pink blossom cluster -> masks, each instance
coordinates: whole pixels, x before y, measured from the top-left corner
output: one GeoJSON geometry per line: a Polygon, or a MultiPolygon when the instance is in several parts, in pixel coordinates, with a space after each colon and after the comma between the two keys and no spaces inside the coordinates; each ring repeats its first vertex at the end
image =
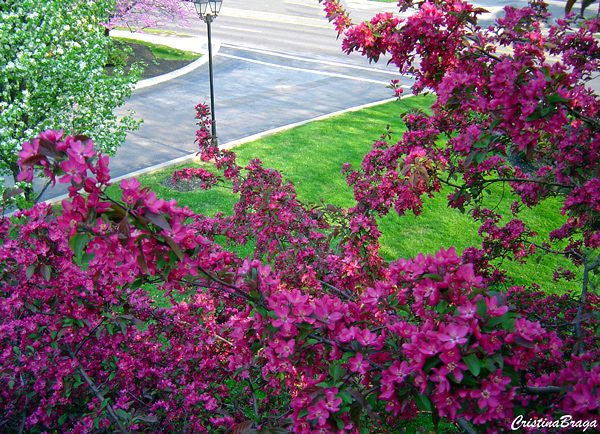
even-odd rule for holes
{"type": "Polygon", "coordinates": [[[386,14],[376,16],[370,21],[348,27],[344,33],[343,48],[348,52],[358,51],[374,62],[384,55],[403,72],[414,74],[416,80],[413,91],[434,90],[438,98],[432,116],[424,116],[416,130],[421,137],[406,137],[415,134],[411,119],[406,121],[409,130],[397,144],[377,141],[359,171],[346,170],[357,194],[364,196],[378,214],[385,214],[393,205],[401,215],[407,209],[419,213],[421,195],[436,192],[440,183],[454,188],[449,205],[464,210],[468,204],[477,207],[487,188],[496,183],[507,184],[526,206],[531,207],[550,197],[565,197],[563,211],[568,218],[563,226],[552,231],[551,240],[567,239],[570,251],[583,255],[583,248],[596,249],[599,245],[598,226],[600,195],[598,184],[600,149],[599,99],[587,84],[599,66],[599,44],[594,35],[600,23],[598,19],[586,20],[576,27],[572,20],[565,19],[550,23],[543,5],[519,9],[507,6],[494,27],[482,28],[477,25],[478,15],[485,11],[461,1],[449,2],[431,0],[425,2],[399,1],[402,12],[415,7],[415,12],[407,18],[386,14]],[[415,154],[419,155],[420,167],[406,167],[404,160],[415,154]],[[447,138],[449,147],[432,146],[439,138],[447,138]],[[378,183],[383,187],[384,195],[369,194],[378,188],[378,183]]]}
{"type": "Polygon", "coordinates": [[[173,172],[171,179],[171,183],[175,185],[182,184],[189,185],[193,188],[195,187],[206,190],[217,184],[218,180],[215,175],[203,168],[188,168],[180,169],[173,172]]]}
{"type": "MultiPolygon", "coordinates": [[[[121,182],[122,198],[112,201],[95,181],[96,162],[103,158],[91,150],[81,170],[62,182],[71,182],[71,195],[61,216],[43,204],[3,222],[0,260],[3,264],[3,351],[0,372],[9,387],[2,391],[7,424],[23,424],[29,429],[56,429],[83,432],[101,429],[216,431],[251,421],[254,426],[287,428],[294,432],[360,432],[365,418],[394,430],[419,410],[435,410],[440,417],[486,427],[491,433],[508,425],[517,407],[532,411],[549,402],[561,402],[560,410],[590,418],[598,403],[584,393],[580,380],[595,381],[598,373],[588,362],[598,355],[598,343],[590,339],[596,322],[585,322],[586,350],[575,357],[565,357],[577,342],[543,327],[530,302],[524,309],[505,296],[486,289],[486,280],[474,272],[474,266],[451,250],[387,264],[380,261],[377,274],[352,272],[347,261],[355,245],[350,234],[342,238],[343,251],[337,254],[320,238],[332,228],[296,201],[292,185],[282,183],[279,175],[254,162],[233,172],[241,204],[234,218],[208,219],[157,198],[134,180],[121,182]],[[227,239],[236,240],[243,225],[273,230],[257,240],[257,257],[244,260],[221,248],[213,239],[225,229],[227,239]],[[530,393],[537,388],[559,389],[551,398],[530,393]],[[268,240],[276,240],[290,247],[280,251],[268,240]],[[259,259],[260,251],[273,259],[268,266],[259,259]],[[282,193],[283,201],[263,199],[282,193]],[[307,252],[311,235],[316,252],[307,252]],[[26,391],[36,390],[33,401],[26,391]],[[87,184],[88,196],[79,193],[87,184]]],[[[42,148],[28,145],[22,156],[22,168],[38,167],[56,177],[73,152],[91,144],[48,132],[43,134],[53,157],[44,156],[42,148]]],[[[210,140],[200,143],[202,156],[212,155],[223,171],[232,171],[231,153],[215,149],[210,140]]],[[[375,229],[354,211],[338,217],[347,219],[354,235],[375,229]]]]}

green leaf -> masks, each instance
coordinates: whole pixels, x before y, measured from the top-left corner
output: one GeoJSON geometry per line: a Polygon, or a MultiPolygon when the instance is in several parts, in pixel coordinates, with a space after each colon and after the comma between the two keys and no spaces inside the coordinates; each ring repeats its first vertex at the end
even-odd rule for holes
{"type": "Polygon", "coordinates": [[[335,421],[338,429],[343,431],[346,424],[342,419],[335,417],[335,421]]]}
{"type": "Polygon", "coordinates": [[[429,372],[431,368],[432,368],[439,364],[441,362],[440,361],[439,357],[435,356],[436,357],[431,358],[424,364],[423,369],[424,372],[429,372]]]}
{"type": "Polygon", "coordinates": [[[353,401],[352,397],[350,393],[344,390],[343,390],[339,392],[338,395],[342,400],[343,403],[347,404],[351,404],[353,401]]]}
{"type": "Polygon", "coordinates": [[[115,409],[116,414],[122,419],[127,420],[129,419],[129,412],[128,414],[125,410],[118,408],[119,409],[115,409]]]}
{"type": "Polygon", "coordinates": [[[69,239],[69,245],[74,254],[75,259],[80,263],[85,248],[89,240],[88,234],[78,233],[74,235],[69,239]]]}
{"type": "Polygon", "coordinates": [[[483,361],[484,367],[491,373],[496,371],[496,367],[492,359],[490,358],[485,358],[483,361]]]}
{"type": "Polygon", "coordinates": [[[341,366],[340,362],[335,362],[330,365],[329,371],[330,375],[334,381],[335,382],[339,381],[346,372],[341,366]]]}
{"type": "Polygon", "coordinates": [[[486,153],[478,152],[474,154],[473,161],[478,164],[480,164],[484,161],[486,157],[486,153]]]}
{"type": "Polygon", "coordinates": [[[488,327],[493,328],[499,325],[504,323],[505,319],[504,315],[499,317],[494,317],[489,319],[486,324],[488,327]]]}
{"type": "Polygon", "coordinates": [[[526,118],[526,121],[531,122],[539,119],[543,117],[544,115],[542,110],[538,108],[530,115],[526,118]]]}
{"type": "Polygon", "coordinates": [[[68,414],[63,414],[59,417],[58,421],[58,425],[60,426],[63,426],[67,420],[68,416],[68,414]]]}
{"type": "Polygon", "coordinates": [[[482,299],[481,299],[477,301],[477,314],[478,314],[480,318],[484,318],[486,315],[487,311],[487,307],[484,300],[482,299]]]}
{"type": "Polygon", "coordinates": [[[515,326],[516,314],[510,312],[502,316],[503,320],[502,325],[503,323],[503,328],[508,331],[512,332],[515,330],[515,326]]]}
{"type": "Polygon", "coordinates": [[[51,279],[51,270],[49,266],[45,264],[42,264],[40,267],[40,273],[45,280],[49,282],[51,279]]]}
{"type": "Polygon", "coordinates": [[[417,405],[418,408],[423,411],[431,411],[432,408],[431,403],[428,397],[424,395],[418,393],[415,397],[415,401],[417,405]]]}
{"type": "Polygon", "coordinates": [[[469,370],[474,376],[478,376],[480,372],[481,368],[481,362],[477,357],[475,354],[470,354],[462,358],[469,370]]]}
{"type": "Polygon", "coordinates": [[[497,353],[492,356],[491,357],[491,358],[500,369],[503,369],[504,365],[504,363],[502,355],[499,353],[497,353]]]}
{"type": "Polygon", "coordinates": [[[569,100],[561,96],[557,93],[555,93],[547,97],[547,101],[552,104],[561,103],[566,103],[570,102],[569,100]]]}
{"type": "Polygon", "coordinates": [[[427,278],[438,282],[443,280],[442,276],[436,273],[426,273],[421,276],[423,279],[427,278]]]}
{"type": "Polygon", "coordinates": [[[27,279],[31,279],[34,274],[37,267],[36,263],[31,265],[29,265],[26,270],[26,275],[27,279]]]}

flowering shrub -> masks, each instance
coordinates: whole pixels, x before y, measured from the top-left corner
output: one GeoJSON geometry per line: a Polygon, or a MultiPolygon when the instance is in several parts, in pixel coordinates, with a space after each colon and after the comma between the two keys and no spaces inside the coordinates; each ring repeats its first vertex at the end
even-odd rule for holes
{"type": "MultiPolygon", "coordinates": [[[[443,419],[469,432],[507,432],[515,416],[558,418],[565,415],[595,426],[599,413],[600,367],[598,296],[593,292],[599,263],[597,251],[598,229],[596,97],[582,85],[598,50],[585,25],[564,48],[550,45],[571,62],[551,64],[539,91],[530,82],[545,64],[533,12],[508,9],[496,37],[473,26],[478,11],[464,3],[426,2],[406,23],[388,14],[353,28],[337,2],[326,2],[331,17],[345,34],[348,50],[361,49],[372,58],[389,51],[402,69],[419,58],[416,87],[427,86],[440,94],[431,117],[413,113],[404,117],[408,130],[397,144],[377,141],[359,169],[344,168],[357,202],[352,208],[306,207],[298,199],[293,185],[255,159],[242,168],[233,152],[216,148],[210,137],[210,115],[206,106],[197,105],[199,156],[219,173],[183,171],[174,177],[200,177],[208,188],[222,177],[239,197],[231,216],[206,217],[159,198],[134,179],[122,181],[120,197],[109,197],[109,158],[96,151],[90,138],[48,130],[24,145],[19,155],[20,181],[31,181],[36,172],[69,187],[60,213],[42,203],[0,221],[0,341],[0,427],[5,431],[269,432],[367,432],[393,432],[418,414],[429,414],[435,426],[443,419]],[[473,207],[483,241],[459,254],[453,249],[387,263],[379,256],[376,218],[391,211],[420,213],[423,194],[435,194],[446,183],[456,188],[448,200],[453,207],[473,207]],[[582,269],[582,294],[557,296],[510,285],[500,266],[503,258],[523,259],[536,248],[568,256],[582,269]],[[550,195],[561,199],[567,220],[543,246],[532,245],[531,230],[517,217],[521,206],[534,206],[550,195]],[[510,222],[477,204],[487,185],[497,182],[508,183],[519,199],[510,222]],[[489,88],[500,75],[489,72],[503,62],[520,77],[510,107],[489,100],[502,97],[489,88]],[[221,246],[253,244],[253,253],[245,259],[221,246]],[[488,53],[490,43],[517,45],[511,55],[488,53]],[[465,82],[474,88],[457,85],[460,73],[471,74],[465,82]],[[437,46],[441,32],[452,54],[437,46]],[[547,88],[565,100],[546,98],[547,88]],[[479,35],[481,45],[464,44],[479,35]],[[450,139],[444,147],[436,140],[444,135],[450,139]],[[526,37],[513,29],[529,29],[526,37]]],[[[557,271],[557,278],[573,276],[565,269],[557,271]]]]}
{"type": "Polygon", "coordinates": [[[171,186],[178,189],[190,191],[198,188],[206,190],[217,184],[218,180],[215,175],[203,168],[184,168],[173,172],[170,182],[171,186]]]}

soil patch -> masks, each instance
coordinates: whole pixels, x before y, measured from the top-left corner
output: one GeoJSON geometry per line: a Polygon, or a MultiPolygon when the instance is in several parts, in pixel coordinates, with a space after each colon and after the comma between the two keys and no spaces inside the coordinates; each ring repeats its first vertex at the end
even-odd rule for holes
{"type": "Polygon", "coordinates": [[[133,42],[115,41],[115,51],[112,57],[112,65],[106,66],[109,71],[116,65],[124,65],[127,70],[135,62],[141,62],[144,66],[144,70],[140,79],[146,79],[151,78],[171,72],[181,68],[196,60],[173,60],[156,57],[149,47],[145,45],[133,42]],[[127,47],[131,50],[129,55],[126,54],[127,47]]]}

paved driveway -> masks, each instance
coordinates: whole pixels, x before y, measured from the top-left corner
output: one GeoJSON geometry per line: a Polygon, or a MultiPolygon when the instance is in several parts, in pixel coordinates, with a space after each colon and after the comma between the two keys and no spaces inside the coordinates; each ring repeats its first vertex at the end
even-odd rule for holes
{"type": "MultiPolygon", "coordinates": [[[[393,93],[387,86],[392,78],[401,78],[393,73],[336,61],[318,60],[280,53],[236,47],[223,44],[214,59],[217,132],[221,144],[272,129],[348,108],[389,98],[393,93]]],[[[206,64],[194,71],[164,83],[135,91],[125,107],[132,110],[145,121],[138,131],[129,134],[126,142],[111,160],[111,174],[113,178],[194,153],[198,149],[193,142],[195,130],[194,107],[199,102],[209,103],[208,68],[206,64]]],[[[45,199],[62,194],[66,191],[55,189],[46,193],[45,199]]],[[[409,86],[412,81],[406,77],[402,82],[409,86]]]]}
{"type": "MultiPolygon", "coordinates": [[[[225,143],[268,130],[362,104],[378,101],[392,96],[390,89],[386,87],[391,79],[398,76],[381,72],[364,70],[334,62],[324,64],[297,57],[238,49],[230,46],[222,46],[214,64],[217,131],[220,143],[225,143]]],[[[142,127],[130,135],[113,160],[111,172],[115,177],[197,151],[193,143],[195,130],[194,107],[197,103],[210,101],[206,65],[193,72],[165,83],[137,91],[125,107],[135,110],[144,121],[142,127]]]]}

